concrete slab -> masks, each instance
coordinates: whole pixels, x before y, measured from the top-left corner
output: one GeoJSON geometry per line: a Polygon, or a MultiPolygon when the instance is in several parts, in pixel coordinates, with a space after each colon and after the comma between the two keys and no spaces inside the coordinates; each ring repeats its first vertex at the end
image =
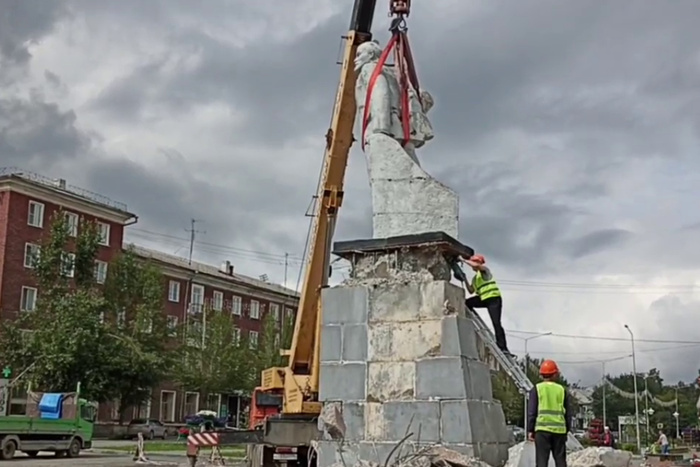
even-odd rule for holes
{"type": "Polygon", "coordinates": [[[412,361],[429,356],[439,355],[441,344],[441,331],[442,327],[441,320],[433,320],[429,321],[414,321],[395,323],[381,323],[371,324],[368,328],[368,360],[373,362],[380,361],[412,361]]]}
{"type": "Polygon", "coordinates": [[[477,344],[478,339],[476,335],[475,327],[472,321],[461,314],[444,317],[442,321],[442,337],[441,356],[463,356],[471,359],[478,360],[479,356],[477,344]]]}
{"type": "Polygon", "coordinates": [[[369,401],[375,402],[382,402],[396,400],[412,400],[415,396],[416,368],[416,363],[412,362],[368,362],[367,389],[367,397],[369,401]]]}
{"type": "Polygon", "coordinates": [[[402,401],[398,402],[392,401],[383,404],[383,410],[386,429],[384,441],[401,440],[408,433],[413,433],[417,442],[440,442],[440,402],[436,401],[424,402],[426,401],[402,401]]]}
{"type": "Polygon", "coordinates": [[[323,309],[322,318],[322,324],[326,325],[333,324],[366,324],[368,311],[368,291],[366,287],[334,287],[332,288],[324,289],[322,293],[322,305],[323,309]]]}
{"type": "Polygon", "coordinates": [[[322,362],[340,362],[342,358],[342,354],[341,350],[342,346],[342,325],[323,325],[321,331],[321,342],[320,357],[322,362]]]}
{"type": "Polygon", "coordinates": [[[366,369],[367,365],[364,363],[321,363],[319,386],[320,384],[319,400],[323,402],[328,401],[364,401],[366,398],[366,369]]]}
{"type": "Polygon", "coordinates": [[[342,360],[348,362],[365,362],[367,358],[368,347],[367,324],[347,324],[343,326],[342,333],[342,360]]]}

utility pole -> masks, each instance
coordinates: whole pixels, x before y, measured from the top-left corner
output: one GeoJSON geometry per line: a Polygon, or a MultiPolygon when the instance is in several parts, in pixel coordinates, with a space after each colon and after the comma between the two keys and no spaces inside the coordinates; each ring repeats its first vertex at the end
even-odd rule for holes
{"type": "Polygon", "coordinates": [[[185,230],[190,233],[190,240],[188,260],[188,265],[191,265],[196,234],[199,233],[205,234],[205,231],[199,231],[195,229],[195,225],[199,221],[193,218],[191,220],[191,226],[189,230],[185,230]]]}
{"type": "Polygon", "coordinates": [[[286,286],[288,271],[288,265],[289,253],[285,253],[284,272],[284,279],[283,286],[287,287],[286,286]]]}
{"type": "Polygon", "coordinates": [[[607,426],[606,419],[606,388],[607,384],[605,370],[605,361],[601,361],[602,367],[602,388],[603,410],[603,426],[607,426]]]}
{"type": "Polygon", "coordinates": [[[632,351],[633,377],[633,381],[635,397],[635,414],[636,436],[637,452],[641,453],[640,425],[639,414],[639,401],[637,383],[636,359],[635,352],[634,339],[634,335],[632,331],[626,323],[624,326],[630,334],[632,351]]]}

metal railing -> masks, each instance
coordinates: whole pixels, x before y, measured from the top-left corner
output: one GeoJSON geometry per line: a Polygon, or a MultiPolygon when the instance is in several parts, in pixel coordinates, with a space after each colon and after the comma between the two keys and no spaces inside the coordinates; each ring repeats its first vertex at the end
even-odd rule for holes
{"type": "Polygon", "coordinates": [[[0,177],[5,177],[14,176],[54,189],[66,192],[86,199],[95,203],[103,205],[120,211],[127,212],[127,204],[115,201],[107,197],[83,188],[67,184],[64,179],[53,179],[28,171],[15,167],[0,167],[0,177]]]}

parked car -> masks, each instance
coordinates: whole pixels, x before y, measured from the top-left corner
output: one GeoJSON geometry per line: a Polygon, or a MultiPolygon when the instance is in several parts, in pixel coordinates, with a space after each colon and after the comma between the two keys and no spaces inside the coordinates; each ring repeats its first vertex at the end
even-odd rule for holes
{"type": "Polygon", "coordinates": [[[167,434],[167,427],[163,425],[160,421],[151,419],[132,419],[127,428],[127,437],[137,437],[140,432],[146,439],[162,438],[166,440],[167,434]]]}

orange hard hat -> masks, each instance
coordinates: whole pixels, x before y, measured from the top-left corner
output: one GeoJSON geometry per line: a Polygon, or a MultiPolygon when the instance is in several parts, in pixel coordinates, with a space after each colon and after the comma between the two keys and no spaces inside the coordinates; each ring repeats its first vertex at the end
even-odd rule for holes
{"type": "Polygon", "coordinates": [[[470,259],[471,261],[476,262],[480,264],[485,264],[485,259],[483,255],[479,254],[475,254],[470,257],[470,259]]]}
{"type": "Polygon", "coordinates": [[[551,376],[556,375],[559,371],[557,364],[552,360],[544,360],[541,365],[539,371],[540,375],[545,376],[551,376]]]}

